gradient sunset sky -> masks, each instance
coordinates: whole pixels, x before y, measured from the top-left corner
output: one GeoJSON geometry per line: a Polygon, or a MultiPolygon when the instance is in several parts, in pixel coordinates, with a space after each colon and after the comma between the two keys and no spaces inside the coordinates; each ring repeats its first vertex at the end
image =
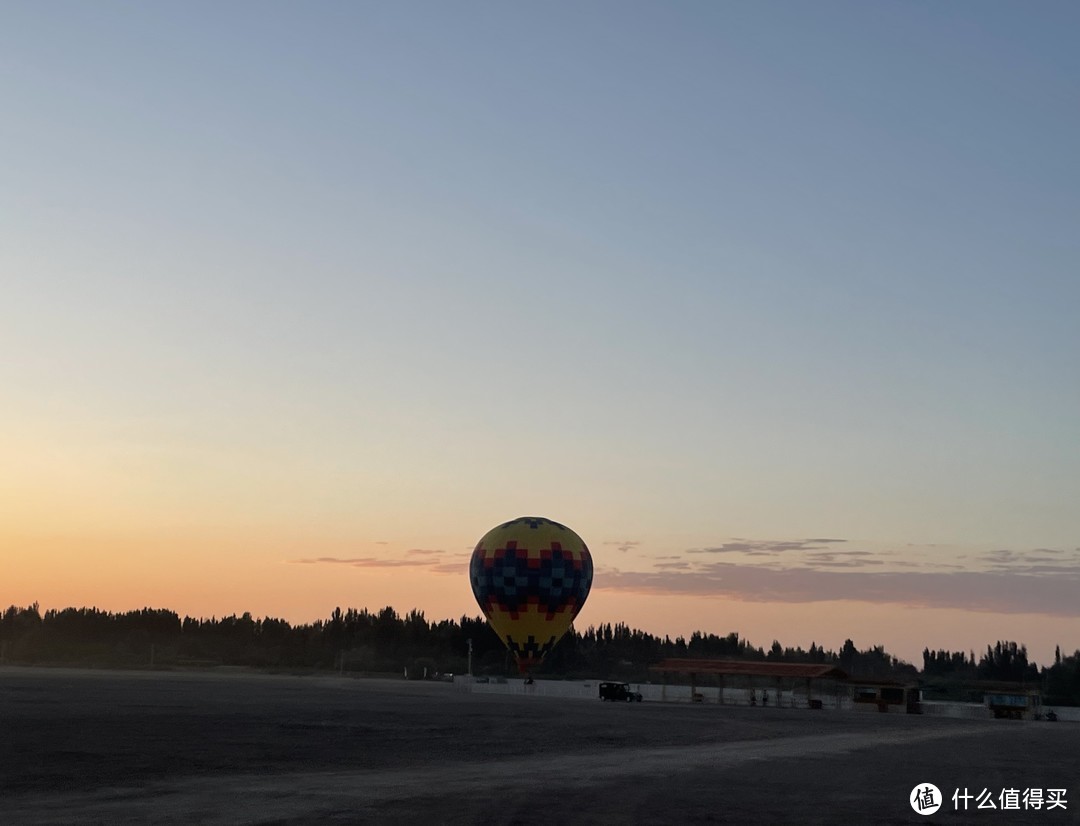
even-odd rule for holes
{"type": "Polygon", "coordinates": [[[591,547],[597,574],[577,627],[618,620],[655,633],[738,632],[756,645],[879,645],[920,665],[922,647],[983,651],[998,638],[1022,641],[1041,664],[1080,645],[1080,5],[1070,2],[704,2],[640,3],[108,2],[5,2],[0,20],[0,604],[128,610],[148,605],[199,616],[249,612],[308,623],[340,607],[422,609],[429,619],[479,614],[466,575],[470,549],[497,522],[542,514],[573,527],[591,547]]]}

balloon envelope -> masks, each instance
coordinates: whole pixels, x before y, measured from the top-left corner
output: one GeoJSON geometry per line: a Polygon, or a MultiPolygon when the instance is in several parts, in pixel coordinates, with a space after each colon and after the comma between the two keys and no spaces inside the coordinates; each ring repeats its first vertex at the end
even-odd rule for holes
{"type": "Polygon", "coordinates": [[[593,564],[588,548],[577,534],[562,524],[541,517],[522,517],[495,527],[480,539],[471,557],[470,574],[474,594],[492,627],[514,655],[523,673],[539,664],[568,629],[588,596],[593,579],[593,564]]]}

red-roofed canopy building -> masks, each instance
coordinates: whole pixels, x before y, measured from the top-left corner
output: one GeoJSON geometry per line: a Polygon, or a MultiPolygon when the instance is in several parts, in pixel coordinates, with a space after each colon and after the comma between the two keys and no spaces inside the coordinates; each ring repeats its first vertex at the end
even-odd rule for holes
{"type": "Polygon", "coordinates": [[[705,688],[715,686],[715,701],[724,704],[724,687],[738,689],[747,692],[751,704],[757,704],[757,689],[761,688],[763,704],[767,704],[769,688],[775,691],[775,702],[779,702],[786,686],[791,704],[812,708],[822,708],[820,696],[838,696],[839,685],[848,681],[848,675],[842,669],[826,664],[785,663],[680,658],[669,658],[649,667],[650,672],[660,674],[664,684],[663,692],[666,697],[667,681],[674,675],[689,677],[692,700],[700,702],[706,701],[705,688]],[[798,688],[805,688],[805,699],[800,698],[798,688]],[[815,700],[814,691],[816,686],[819,696],[815,700]]]}
{"type": "Polygon", "coordinates": [[[773,691],[773,704],[794,707],[821,708],[825,697],[838,707],[850,700],[853,708],[882,711],[897,710],[913,713],[920,713],[920,691],[913,685],[891,680],[864,680],[850,676],[840,668],[827,664],[766,662],[683,658],[669,658],[649,667],[650,671],[660,675],[663,681],[662,697],[667,698],[668,681],[673,677],[689,677],[691,699],[698,702],[712,701],[725,704],[725,688],[729,690],[728,702],[757,704],[759,689],[763,706],[769,704],[769,692],[773,691]]]}

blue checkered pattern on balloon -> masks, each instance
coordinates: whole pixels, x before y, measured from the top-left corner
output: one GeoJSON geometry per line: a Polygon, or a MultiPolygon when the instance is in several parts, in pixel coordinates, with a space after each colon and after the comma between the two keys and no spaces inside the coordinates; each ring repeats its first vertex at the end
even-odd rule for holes
{"type": "Polygon", "coordinates": [[[499,548],[493,555],[473,554],[470,567],[473,589],[482,603],[515,614],[524,609],[526,605],[536,605],[550,617],[565,610],[582,604],[588,595],[592,579],[592,562],[588,555],[576,561],[572,554],[557,547],[542,550],[540,558],[530,558],[526,550],[517,548],[515,542],[508,542],[506,548],[499,548]]]}

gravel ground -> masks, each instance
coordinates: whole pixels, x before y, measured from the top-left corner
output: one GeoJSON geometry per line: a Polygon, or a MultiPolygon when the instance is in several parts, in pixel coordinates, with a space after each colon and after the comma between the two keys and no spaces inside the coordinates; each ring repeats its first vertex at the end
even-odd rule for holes
{"type": "Polygon", "coordinates": [[[108,672],[0,667],[0,824],[80,823],[275,824],[326,823],[443,823],[454,824],[647,823],[1080,823],[1080,725],[1008,721],[965,721],[902,715],[648,703],[626,705],[554,698],[468,694],[448,684],[229,673],[108,672]],[[1000,810],[1002,789],[1065,789],[1066,808],[1000,810]],[[933,782],[947,798],[938,813],[920,817],[907,802],[915,785],[933,782]],[[952,792],[965,787],[973,797],[966,812],[953,810],[952,792]],[[983,789],[992,795],[998,810],[976,809],[983,789]]]}

